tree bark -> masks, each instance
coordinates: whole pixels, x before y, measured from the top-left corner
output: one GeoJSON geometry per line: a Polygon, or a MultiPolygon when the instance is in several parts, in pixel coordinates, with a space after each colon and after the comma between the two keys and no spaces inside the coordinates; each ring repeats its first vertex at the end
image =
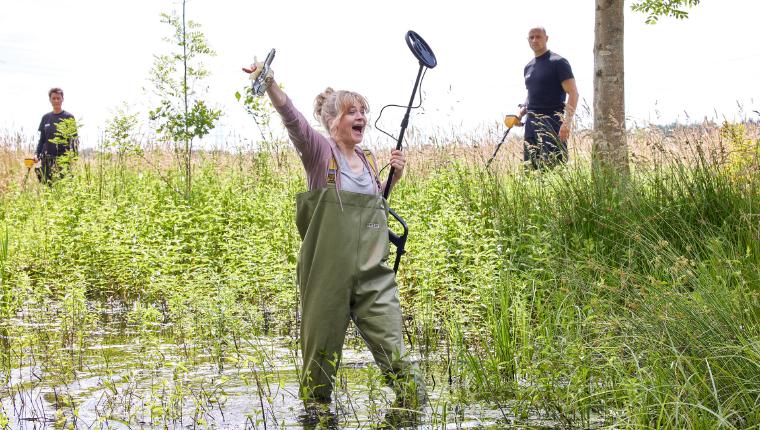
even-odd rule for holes
{"type": "Polygon", "coordinates": [[[628,176],[629,170],[625,123],[624,76],[624,0],[595,0],[596,5],[595,16],[594,75],[594,125],[592,155],[593,164],[595,168],[628,176]]]}

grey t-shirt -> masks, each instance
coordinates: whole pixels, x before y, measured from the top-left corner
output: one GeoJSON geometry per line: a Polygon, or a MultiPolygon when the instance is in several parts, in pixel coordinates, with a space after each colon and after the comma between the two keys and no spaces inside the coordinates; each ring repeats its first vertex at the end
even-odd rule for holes
{"type": "Polygon", "coordinates": [[[338,154],[338,160],[341,179],[341,189],[347,191],[372,195],[377,194],[376,184],[372,176],[363,162],[362,165],[362,172],[358,174],[353,171],[349,165],[347,160],[341,151],[336,151],[338,154]]]}

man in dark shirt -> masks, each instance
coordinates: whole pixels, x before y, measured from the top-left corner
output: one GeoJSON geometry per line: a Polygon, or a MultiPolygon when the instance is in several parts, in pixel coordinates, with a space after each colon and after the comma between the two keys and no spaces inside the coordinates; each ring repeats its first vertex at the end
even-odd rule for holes
{"type": "Polygon", "coordinates": [[[37,174],[41,182],[48,182],[60,173],[61,167],[58,162],[58,158],[68,153],[71,155],[76,154],[78,144],[74,115],[62,109],[63,97],[63,92],[61,88],[51,88],[48,93],[50,102],[53,108],[52,112],[46,113],[42,118],[39,126],[40,138],[35,153],[35,161],[41,161],[37,174]]]}
{"type": "Polygon", "coordinates": [[[529,31],[528,40],[535,57],[524,67],[524,75],[528,96],[518,115],[521,119],[527,114],[525,129],[524,161],[535,169],[551,167],[566,161],[568,157],[567,144],[573,117],[576,109],[579,96],[574,77],[569,63],[565,58],[547,49],[548,35],[543,27],[536,27],[529,31]]]}

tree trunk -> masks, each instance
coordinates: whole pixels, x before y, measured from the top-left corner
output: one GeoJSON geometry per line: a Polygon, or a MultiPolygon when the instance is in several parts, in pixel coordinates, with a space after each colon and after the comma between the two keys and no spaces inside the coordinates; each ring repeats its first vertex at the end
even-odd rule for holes
{"type": "Polygon", "coordinates": [[[594,68],[594,125],[592,157],[594,167],[611,173],[615,172],[626,177],[629,171],[625,123],[624,80],[624,0],[596,0],[595,21],[594,68]]]}
{"type": "Polygon", "coordinates": [[[182,0],[182,23],[183,75],[183,82],[182,86],[184,102],[184,112],[185,166],[185,196],[187,200],[191,197],[192,166],[192,138],[189,137],[188,127],[189,115],[188,94],[189,92],[187,80],[188,68],[187,38],[186,13],[186,0],[182,0]]]}

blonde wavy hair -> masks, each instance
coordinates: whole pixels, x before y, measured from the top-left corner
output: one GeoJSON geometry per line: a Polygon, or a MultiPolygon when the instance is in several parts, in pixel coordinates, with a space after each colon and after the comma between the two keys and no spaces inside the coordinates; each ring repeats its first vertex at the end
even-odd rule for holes
{"type": "Polygon", "coordinates": [[[333,136],[337,127],[338,121],[350,108],[357,104],[365,109],[365,113],[369,113],[369,105],[365,97],[355,92],[342,90],[333,90],[330,86],[327,89],[317,96],[314,102],[314,116],[331,136],[333,136]]]}

